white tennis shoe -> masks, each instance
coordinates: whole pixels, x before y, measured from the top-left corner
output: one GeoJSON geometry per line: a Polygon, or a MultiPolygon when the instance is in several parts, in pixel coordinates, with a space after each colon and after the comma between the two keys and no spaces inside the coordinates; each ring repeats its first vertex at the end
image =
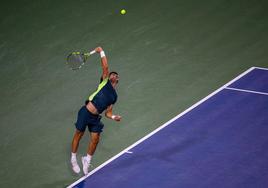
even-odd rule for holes
{"type": "Polygon", "coordinates": [[[80,168],[78,164],[76,159],[74,158],[72,158],[71,161],[73,171],[78,174],[80,172],[80,168]]]}
{"type": "Polygon", "coordinates": [[[90,164],[90,160],[89,162],[86,156],[84,156],[84,158],[83,156],[81,160],[82,160],[83,167],[83,171],[85,175],[87,175],[89,170],[90,164]]]}

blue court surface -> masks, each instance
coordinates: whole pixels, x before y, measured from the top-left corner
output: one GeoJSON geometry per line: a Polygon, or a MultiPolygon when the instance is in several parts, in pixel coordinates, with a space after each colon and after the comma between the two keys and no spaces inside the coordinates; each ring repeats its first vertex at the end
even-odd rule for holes
{"type": "Polygon", "coordinates": [[[253,67],[231,81],[154,131],[100,166],[92,171],[88,177],[84,177],[68,187],[87,188],[145,188],[149,187],[156,188],[250,188],[263,188],[268,187],[268,69],[253,67]]]}

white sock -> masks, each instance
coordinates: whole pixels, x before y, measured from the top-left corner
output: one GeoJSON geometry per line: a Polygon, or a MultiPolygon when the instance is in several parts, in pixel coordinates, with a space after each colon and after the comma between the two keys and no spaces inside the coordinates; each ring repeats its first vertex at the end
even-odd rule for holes
{"type": "Polygon", "coordinates": [[[87,154],[86,158],[89,164],[91,162],[92,156],[88,154],[87,154]]]}
{"type": "Polygon", "coordinates": [[[72,160],[76,160],[76,153],[71,153],[71,158],[72,160]]]}

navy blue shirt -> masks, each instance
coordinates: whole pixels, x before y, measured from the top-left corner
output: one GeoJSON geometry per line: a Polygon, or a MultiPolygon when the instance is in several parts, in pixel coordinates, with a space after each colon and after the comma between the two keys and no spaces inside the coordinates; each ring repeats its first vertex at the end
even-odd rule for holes
{"type": "Polygon", "coordinates": [[[98,111],[99,114],[101,114],[106,108],[112,104],[116,104],[115,103],[117,100],[117,94],[110,81],[108,78],[105,78],[99,85],[97,91],[95,91],[91,96],[90,94],[89,101],[91,101],[92,102],[98,111]]]}

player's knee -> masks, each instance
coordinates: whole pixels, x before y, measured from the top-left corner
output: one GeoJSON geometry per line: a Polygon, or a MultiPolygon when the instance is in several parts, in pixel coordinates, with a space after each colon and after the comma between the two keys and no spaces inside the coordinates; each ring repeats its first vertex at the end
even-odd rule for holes
{"type": "Polygon", "coordinates": [[[99,137],[95,137],[91,138],[91,140],[92,144],[97,145],[99,142],[99,137]]]}
{"type": "Polygon", "coordinates": [[[81,138],[83,135],[85,133],[77,130],[75,134],[75,136],[77,139],[81,139],[81,138]]]}

